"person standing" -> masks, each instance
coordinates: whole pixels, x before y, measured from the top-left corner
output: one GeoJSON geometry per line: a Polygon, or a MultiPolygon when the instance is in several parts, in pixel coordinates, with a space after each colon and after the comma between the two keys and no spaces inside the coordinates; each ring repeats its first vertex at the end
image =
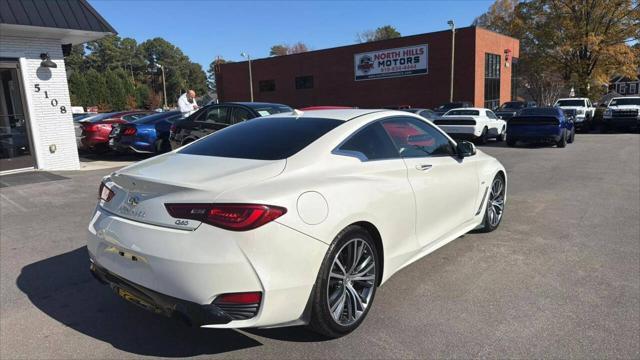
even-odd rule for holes
{"type": "Polygon", "coordinates": [[[186,93],[182,94],[178,100],[178,107],[184,118],[188,116],[194,112],[199,108],[195,100],[196,94],[194,90],[188,90],[186,93]]]}

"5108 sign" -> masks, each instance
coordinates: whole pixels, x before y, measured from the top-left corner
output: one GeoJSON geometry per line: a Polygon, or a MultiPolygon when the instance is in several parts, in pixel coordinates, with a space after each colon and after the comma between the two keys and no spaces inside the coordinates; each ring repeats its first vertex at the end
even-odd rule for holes
{"type": "MultiPolygon", "coordinates": [[[[57,107],[59,103],[57,99],[53,98],[49,101],[52,107],[57,107]]],[[[60,113],[64,114],[67,113],[67,108],[63,105],[59,107],[60,111],[60,113]]],[[[35,92],[37,93],[41,93],[39,92],[43,91],[40,86],[40,84],[35,84],[35,92]]],[[[45,90],[44,93],[46,99],[49,99],[49,96],[48,91],[45,90]]]]}

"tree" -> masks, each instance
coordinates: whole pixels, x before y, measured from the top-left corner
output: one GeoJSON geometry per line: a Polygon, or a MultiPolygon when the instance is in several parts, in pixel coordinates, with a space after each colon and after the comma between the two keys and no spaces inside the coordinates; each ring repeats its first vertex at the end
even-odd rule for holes
{"type": "Polygon", "coordinates": [[[375,30],[366,30],[360,33],[356,34],[356,41],[360,43],[391,39],[401,37],[400,31],[399,33],[396,28],[390,25],[384,25],[386,26],[379,27],[375,30]]]}
{"type": "MultiPolygon", "coordinates": [[[[533,63],[540,61],[547,62],[546,66],[537,67],[561,75],[562,79],[576,88],[577,96],[590,96],[600,89],[600,84],[607,82],[614,74],[630,76],[635,75],[639,61],[638,53],[629,44],[640,37],[640,11],[637,0],[533,0],[518,2],[511,0],[497,0],[487,13],[477,19],[477,24],[520,39],[522,56],[527,59],[529,67],[535,67],[533,63]]],[[[519,68],[529,73],[524,63],[519,68]]]]}
{"type": "Polygon", "coordinates": [[[272,56],[278,56],[287,55],[289,50],[287,45],[283,44],[277,44],[279,45],[274,45],[271,47],[269,55],[272,56]]]}
{"type": "Polygon", "coordinates": [[[283,44],[278,44],[271,47],[270,52],[270,56],[278,56],[294,54],[301,53],[309,51],[307,45],[301,42],[298,42],[291,45],[283,44]]]}
{"type": "Polygon", "coordinates": [[[218,66],[222,64],[229,63],[230,61],[224,59],[219,56],[211,62],[208,69],[207,74],[208,72],[207,79],[207,85],[209,89],[213,92],[217,92],[217,89],[215,75],[217,72],[218,66]]]}
{"type": "Polygon", "coordinates": [[[107,70],[104,75],[105,82],[108,95],[107,103],[112,111],[121,111],[125,109],[127,97],[123,86],[123,82],[120,76],[113,70],[107,70]]]}
{"type": "Polygon", "coordinates": [[[70,92],[70,96],[71,104],[77,106],[81,106],[86,107],[92,105],[88,103],[88,89],[87,82],[84,76],[80,73],[76,71],[76,72],[71,73],[68,80],[70,92]]]}

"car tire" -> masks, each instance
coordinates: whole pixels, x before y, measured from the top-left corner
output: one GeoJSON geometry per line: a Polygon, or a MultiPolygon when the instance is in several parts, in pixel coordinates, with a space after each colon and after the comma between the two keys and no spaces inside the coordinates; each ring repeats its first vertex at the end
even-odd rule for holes
{"type": "Polygon", "coordinates": [[[478,144],[483,145],[484,145],[487,143],[488,139],[488,129],[485,127],[480,135],[477,140],[478,144]]]}
{"type": "Polygon", "coordinates": [[[506,140],[506,129],[503,128],[501,133],[500,134],[496,139],[498,142],[502,142],[506,140]]]}
{"type": "Polygon", "coordinates": [[[561,138],[556,144],[558,148],[565,148],[567,144],[567,135],[566,130],[564,130],[562,135],[561,138]]]}
{"type": "Polygon", "coordinates": [[[171,146],[169,141],[164,139],[157,139],[155,145],[155,150],[156,154],[161,154],[166,153],[172,151],[171,146]]]}
{"type": "Polygon", "coordinates": [[[573,127],[570,135],[567,141],[567,143],[574,143],[576,131],[575,130],[575,126],[574,129],[573,127]]]}
{"type": "Polygon", "coordinates": [[[506,186],[506,182],[504,176],[499,172],[494,178],[488,191],[486,202],[485,212],[482,227],[478,229],[481,232],[492,232],[498,228],[504,215],[506,186]]]}
{"type": "Polygon", "coordinates": [[[506,142],[509,147],[515,147],[517,142],[517,139],[507,138],[506,142]]]}
{"type": "Polygon", "coordinates": [[[311,317],[309,325],[311,330],[330,338],[335,338],[343,336],[353,331],[362,323],[371,307],[374,299],[381,268],[377,249],[374,240],[368,231],[358,225],[351,225],[339,233],[328,249],[319,272],[311,299],[311,317]],[[356,248],[361,250],[360,257],[355,260],[350,256],[356,248]],[[364,271],[372,266],[373,271],[364,271]],[[332,299],[337,299],[332,304],[332,299]],[[344,276],[341,280],[338,276],[344,276]],[[358,280],[354,278],[363,278],[358,280]],[[359,303],[356,298],[360,299],[359,303]]]}

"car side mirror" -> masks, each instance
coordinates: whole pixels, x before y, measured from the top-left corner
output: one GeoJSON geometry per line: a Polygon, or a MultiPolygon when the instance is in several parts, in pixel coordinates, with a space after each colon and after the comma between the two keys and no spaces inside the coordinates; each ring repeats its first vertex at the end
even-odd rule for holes
{"type": "Polygon", "coordinates": [[[457,144],[456,150],[460,158],[462,158],[472,156],[476,154],[476,148],[474,144],[468,141],[459,141],[457,144]]]}

